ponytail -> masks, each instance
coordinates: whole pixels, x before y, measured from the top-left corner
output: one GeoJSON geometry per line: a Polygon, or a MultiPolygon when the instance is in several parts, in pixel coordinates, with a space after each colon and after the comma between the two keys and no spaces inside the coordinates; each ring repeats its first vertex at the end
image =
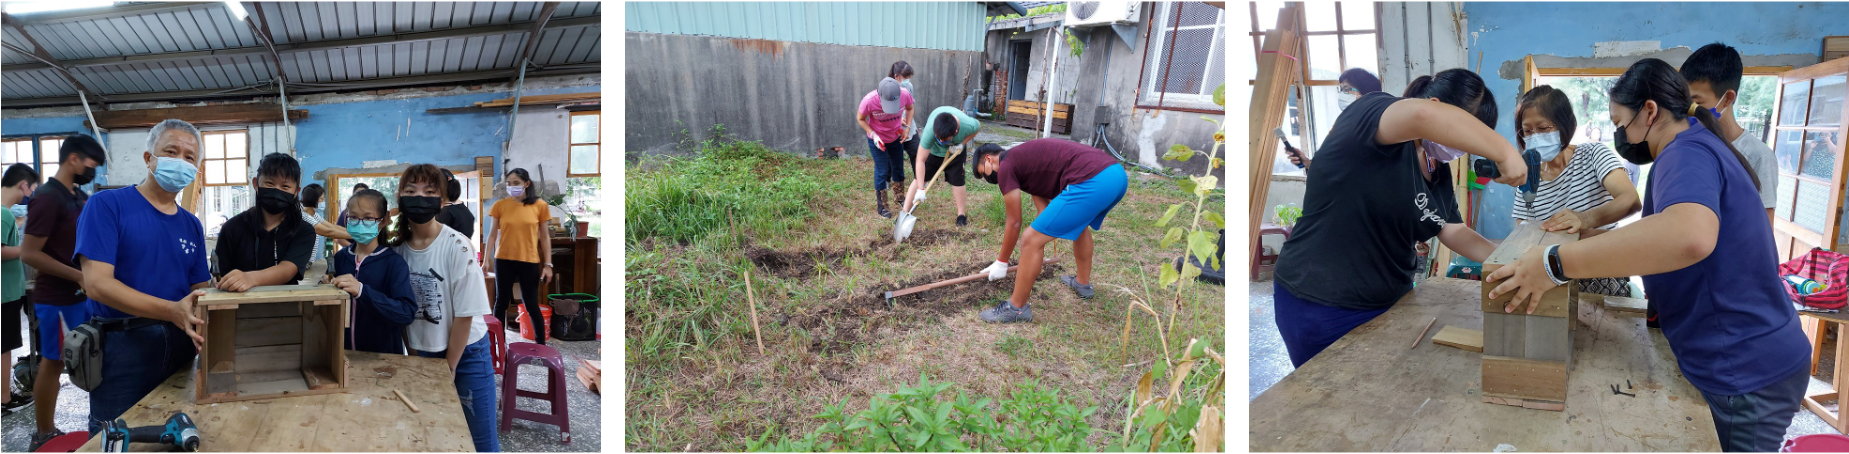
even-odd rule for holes
{"type": "MultiPolygon", "coordinates": [[[[1731,143],[1721,138],[1720,142],[1739,160],[1754,185],[1756,191],[1762,189],[1763,185],[1756,175],[1752,166],[1740,151],[1731,143]]],[[[1694,116],[1702,126],[1719,138],[1719,123],[1711,111],[1696,106],[1694,116]]]]}
{"type": "MultiPolygon", "coordinates": [[[[1655,101],[1664,117],[1674,121],[1684,121],[1692,115],[1705,128],[1719,139],[1719,124],[1713,113],[1693,103],[1686,80],[1676,69],[1660,59],[1646,58],[1630,66],[1618,79],[1608,93],[1612,102],[1640,112],[1646,101],[1655,101]]],[[[1762,188],[1762,184],[1743,154],[1726,140],[1719,140],[1736,158],[1745,169],[1756,191],[1762,188]]]]}

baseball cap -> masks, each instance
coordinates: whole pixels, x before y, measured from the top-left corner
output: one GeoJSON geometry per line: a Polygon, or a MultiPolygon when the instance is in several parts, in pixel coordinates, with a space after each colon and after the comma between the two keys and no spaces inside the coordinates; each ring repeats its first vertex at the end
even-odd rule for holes
{"type": "Polygon", "coordinates": [[[878,87],[878,93],[883,114],[896,114],[902,112],[901,99],[901,88],[898,82],[893,77],[886,77],[881,80],[878,87]]]}

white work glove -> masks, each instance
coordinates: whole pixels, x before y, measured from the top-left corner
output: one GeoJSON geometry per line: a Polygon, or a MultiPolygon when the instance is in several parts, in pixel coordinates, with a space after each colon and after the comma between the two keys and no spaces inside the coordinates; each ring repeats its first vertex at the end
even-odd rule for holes
{"type": "Polygon", "coordinates": [[[918,190],[914,199],[914,203],[926,200],[926,190],[922,189],[918,190]]]}
{"type": "Polygon", "coordinates": [[[996,261],[982,271],[988,274],[988,280],[993,281],[1001,279],[1005,277],[1009,266],[1008,263],[1000,261],[996,261]]]}

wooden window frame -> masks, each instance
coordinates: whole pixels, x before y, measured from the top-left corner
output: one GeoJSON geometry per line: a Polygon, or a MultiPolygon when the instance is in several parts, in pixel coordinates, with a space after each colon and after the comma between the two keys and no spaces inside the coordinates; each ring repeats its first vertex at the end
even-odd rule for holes
{"type": "MultiPolygon", "coordinates": [[[[250,161],[253,153],[251,149],[249,129],[226,129],[223,130],[200,131],[201,142],[200,147],[199,172],[196,178],[203,187],[237,186],[250,184],[249,177],[250,161]],[[227,157],[215,158],[206,158],[204,142],[208,136],[219,135],[229,135],[234,133],[243,134],[245,139],[245,156],[241,158],[231,158],[227,157]],[[245,162],[237,179],[232,178],[228,169],[226,177],[229,182],[216,184],[210,183],[207,177],[207,166],[210,161],[228,161],[231,160],[241,160],[245,162]]],[[[225,155],[228,156],[228,147],[225,155]]]]}
{"type": "Polygon", "coordinates": [[[16,137],[10,137],[0,138],[0,143],[23,143],[29,145],[28,151],[29,155],[25,160],[9,160],[3,164],[9,166],[14,163],[23,163],[33,167],[35,171],[40,170],[37,164],[38,163],[37,142],[36,138],[31,136],[20,136],[16,137]]]}
{"type": "MultiPolygon", "coordinates": [[[[1300,73],[1305,77],[1300,84],[1310,86],[1335,86],[1340,84],[1339,80],[1313,79],[1309,68],[1310,56],[1308,50],[1310,36],[1337,36],[1338,62],[1341,68],[1351,68],[1346,59],[1346,42],[1341,36],[1371,34],[1375,37],[1374,44],[1378,50],[1381,45],[1380,27],[1381,3],[1373,3],[1374,26],[1372,29],[1352,30],[1346,29],[1341,1],[1333,2],[1333,7],[1336,14],[1336,30],[1304,31],[1296,55],[1292,55],[1300,73]]],[[[1249,5],[1250,30],[1249,35],[1253,42],[1255,56],[1262,52],[1262,41],[1268,30],[1260,30],[1258,4],[1252,1],[1249,5]]],[[[1299,21],[1307,25],[1307,9],[1299,9],[1299,21]]],[[[1378,74],[1378,61],[1371,68],[1378,74]]],[[[1248,84],[1256,86],[1256,79],[1249,79],[1248,84]]]]}
{"type": "Polygon", "coordinates": [[[573,111],[568,117],[567,130],[567,177],[601,177],[601,134],[603,130],[601,123],[601,110],[573,111]],[[597,136],[597,141],[581,143],[572,142],[570,127],[572,120],[578,116],[595,115],[598,121],[597,136]],[[597,146],[597,152],[594,156],[597,171],[590,173],[573,173],[571,147],[590,145],[597,146]]]}
{"type": "MultiPolygon", "coordinates": [[[[1774,216],[1774,234],[1788,235],[1792,239],[1820,248],[1842,250],[1837,242],[1841,226],[1839,222],[1845,194],[1843,181],[1849,178],[1844,172],[1849,172],[1849,160],[1845,160],[1845,146],[1832,150],[1836,156],[1831,180],[1802,173],[1806,159],[1801,150],[1796,172],[1787,173],[1781,166],[1778,173],[1780,178],[1789,177],[1800,183],[1806,182],[1825,185],[1830,190],[1828,206],[1832,209],[1825,215],[1824,232],[1816,232],[1793,221],[1774,216]]],[[[1772,123],[1768,131],[1775,156],[1777,139],[1781,132],[1800,132],[1800,143],[1808,143],[1810,134],[1818,132],[1835,132],[1840,134],[1849,127],[1849,116],[1840,119],[1841,124],[1834,126],[1811,126],[1808,98],[1806,104],[1804,121],[1798,126],[1784,126],[1779,120],[1783,113],[1783,101],[1786,85],[1798,82],[1812,82],[1808,95],[1814,92],[1814,80],[1849,72],[1849,59],[1838,59],[1780,73],[1771,117],[1772,123]]],[[[1793,256],[1804,253],[1794,248],[1781,254],[1793,256]]],[[[1791,216],[1796,216],[1795,199],[1791,216]]],[[[1798,190],[1795,186],[1791,192],[1795,198],[1798,190]]],[[[1849,103],[1845,103],[1845,110],[1849,110],[1849,103]]],[[[1791,259],[1782,255],[1781,259],[1791,259]]]]}

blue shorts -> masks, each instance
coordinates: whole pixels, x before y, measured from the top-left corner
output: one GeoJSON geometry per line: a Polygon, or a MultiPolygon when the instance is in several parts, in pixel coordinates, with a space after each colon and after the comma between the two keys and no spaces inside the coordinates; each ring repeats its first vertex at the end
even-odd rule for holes
{"type": "Polygon", "coordinates": [[[1113,164],[1085,182],[1071,185],[1050,201],[1045,209],[1040,212],[1030,226],[1041,234],[1076,242],[1087,226],[1094,230],[1100,230],[1106,216],[1123,198],[1127,191],[1127,176],[1121,164],[1113,164]]]}
{"type": "Polygon", "coordinates": [[[33,305],[39,325],[38,329],[40,354],[47,359],[60,362],[63,333],[89,321],[94,314],[93,306],[88,300],[76,304],[61,306],[38,304],[33,305]]]}

